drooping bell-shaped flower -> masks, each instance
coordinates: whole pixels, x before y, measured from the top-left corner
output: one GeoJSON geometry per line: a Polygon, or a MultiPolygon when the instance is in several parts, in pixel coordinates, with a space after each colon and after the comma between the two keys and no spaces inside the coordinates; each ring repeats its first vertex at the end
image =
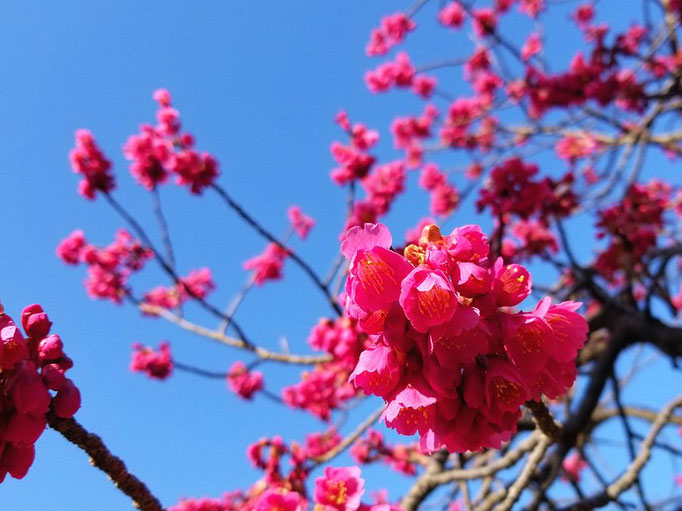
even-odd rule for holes
{"type": "Polygon", "coordinates": [[[522,266],[517,264],[503,265],[502,258],[498,258],[494,267],[494,274],[493,291],[497,304],[501,306],[514,306],[519,304],[531,293],[532,287],[532,280],[529,272],[522,266]]]}
{"type": "Polygon", "coordinates": [[[389,230],[382,224],[365,224],[363,228],[355,227],[349,229],[341,246],[342,253],[350,260],[349,274],[345,290],[350,303],[347,309],[350,315],[360,319],[358,312],[353,306],[369,315],[373,312],[385,309],[398,299],[400,292],[400,285],[404,277],[411,271],[412,267],[402,256],[390,250],[392,239],[389,230]]]}
{"type": "Polygon", "coordinates": [[[403,281],[399,301],[407,317],[418,332],[425,332],[431,327],[445,323],[452,317],[456,310],[458,303],[456,294],[452,284],[447,276],[440,270],[432,270],[429,266],[422,265],[411,271],[403,281]]]}
{"type": "Polygon", "coordinates": [[[489,341],[490,335],[480,316],[478,309],[460,305],[455,313],[447,323],[432,328],[429,332],[430,350],[436,357],[441,365],[445,367],[458,367],[466,363],[472,362],[477,355],[485,353],[489,350],[489,341]]]}
{"type": "Polygon", "coordinates": [[[401,367],[397,356],[394,350],[387,346],[378,343],[376,346],[365,350],[361,353],[357,364],[349,379],[356,387],[362,389],[365,394],[373,394],[385,398],[391,393],[398,383],[401,377],[401,367]]]}
{"type": "Polygon", "coordinates": [[[399,433],[405,435],[411,435],[417,432],[421,434],[425,434],[427,430],[431,428],[435,419],[436,405],[436,397],[426,395],[411,384],[407,384],[389,403],[384,412],[383,417],[388,427],[394,429],[399,433]]]}

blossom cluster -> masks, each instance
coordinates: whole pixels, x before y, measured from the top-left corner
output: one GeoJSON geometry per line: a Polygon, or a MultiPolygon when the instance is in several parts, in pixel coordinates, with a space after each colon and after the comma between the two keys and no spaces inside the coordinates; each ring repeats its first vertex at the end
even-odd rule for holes
{"type": "Polygon", "coordinates": [[[419,116],[413,116],[399,117],[395,118],[391,125],[391,132],[393,136],[394,148],[405,150],[405,160],[407,168],[413,168],[417,167],[422,163],[423,153],[422,141],[431,137],[433,124],[440,114],[439,110],[433,104],[427,104],[424,109],[423,113],[419,116]]]}
{"type": "Polygon", "coordinates": [[[263,386],[263,374],[258,371],[251,371],[242,361],[235,361],[226,375],[227,387],[239,396],[244,399],[250,400],[256,392],[262,390],[263,386]]]}
{"type": "Polygon", "coordinates": [[[587,323],[576,311],[580,304],[568,301],[553,306],[549,298],[542,299],[532,312],[516,312],[512,309],[528,297],[532,288],[531,275],[522,265],[504,263],[490,254],[487,239],[479,227],[471,225],[457,228],[445,238],[435,225],[425,226],[418,245],[406,246],[402,254],[391,250],[392,236],[383,224],[367,224],[349,230],[342,244],[342,252],[351,262],[346,286],[346,312],[370,338],[371,344],[361,354],[350,380],[365,393],[382,397],[387,403],[383,416],[387,426],[407,435],[419,433],[421,450],[429,452],[441,447],[456,452],[499,446],[511,437],[521,413],[520,406],[529,399],[539,400],[543,394],[552,399],[564,394],[573,384],[576,377],[575,356],[586,339],[587,323]]]}
{"type": "MultiPolygon", "coordinates": [[[[538,169],[537,165],[524,162],[521,158],[511,157],[493,168],[485,185],[480,190],[477,205],[479,212],[489,208],[493,216],[511,227],[510,231],[520,243],[505,238],[502,248],[502,254],[509,259],[520,260],[534,255],[558,251],[557,239],[548,227],[552,219],[565,217],[575,210],[579,201],[573,190],[574,175],[569,171],[559,179],[548,177],[537,179],[538,169]]],[[[503,228],[498,222],[497,229],[503,228]]]]}
{"type": "Polygon", "coordinates": [[[65,263],[71,265],[85,264],[87,268],[87,277],[85,281],[85,288],[90,297],[98,299],[107,299],[120,304],[127,291],[127,281],[131,274],[142,269],[146,261],[154,256],[152,252],[138,241],[126,230],[122,228],[117,231],[114,241],[106,247],[97,247],[87,242],[83,231],[79,230],[74,231],[57,245],[56,252],[59,258],[65,263]]]}
{"type": "Polygon", "coordinates": [[[623,199],[616,204],[603,209],[598,214],[598,238],[609,237],[609,245],[599,253],[594,266],[603,276],[614,283],[622,280],[624,270],[640,271],[643,256],[656,246],[658,236],[663,227],[665,211],[670,207],[670,186],[658,180],[653,180],[648,184],[634,184],[629,187],[623,199]]]}
{"type": "Polygon", "coordinates": [[[91,200],[95,198],[96,192],[108,193],[115,188],[115,180],[111,172],[111,162],[106,158],[96,142],[91,132],[82,128],[75,133],[75,147],[69,152],[69,158],[73,170],[82,176],[82,180],[79,182],[78,189],[79,194],[91,200]]]}
{"type": "Polygon", "coordinates": [[[356,321],[347,317],[341,317],[335,320],[323,319],[312,329],[308,342],[312,348],[332,355],[332,361],[316,365],[312,370],[303,372],[300,382],[284,388],[282,392],[283,401],[290,407],[304,409],[323,420],[330,420],[331,412],[356,395],[357,391],[348,381],[348,377],[357,363],[359,357],[366,345],[367,337],[359,328],[356,321]]]}
{"type": "MultiPolygon", "coordinates": [[[[156,114],[157,125],[144,124],[140,126],[140,132],[129,137],[123,148],[124,156],[131,161],[130,170],[133,177],[143,186],[150,191],[159,185],[165,183],[170,175],[174,175],[176,183],[181,186],[187,186],[193,194],[201,194],[204,189],[214,183],[219,174],[218,163],[214,157],[206,152],[200,153],[194,148],[195,142],[192,134],[182,131],[178,111],[172,106],[170,93],[165,89],[159,89],[152,94],[159,107],[156,114]]],[[[82,176],[78,189],[79,194],[91,200],[95,198],[97,191],[107,194],[115,188],[115,179],[111,171],[111,163],[102,152],[90,131],[82,129],[75,133],[75,147],[69,152],[69,158],[74,171],[82,176]]]]}
{"type": "Polygon", "coordinates": [[[243,266],[245,270],[253,271],[253,280],[255,285],[260,286],[266,282],[272,280],[278,280],[282,278],[282,272],[285,261],[289,254],[288,250],[279,244],[273,242],[268,244],[263,252],[244,262],[243,266]]]}
{"type": "Polygon", "coordinates": [[[372,31],[370,36],[370,40],[366,47],[366,52],[368,56],[373,56],[382,55],[388,52],[390,48],[403,41],[407,33],[415,29],[417,24],[403,13],[399,12],[382,18],[380,26],[372,31]]]}
{"type": "MultiPolygon", "coordinates": [[[[389,503],[383,495],[376,495],[374,504],[366,504],[361,500],[365,492],[365,482],[358,467],[326,467],[321,476],[315,479],[312,498],[308,498],[303,487],[292,486],[290,481],[273,480],[265,478],[256,483],[246,492],[229,492],[220,499],[185,499],[169,510],[173,511],[307,511],[310,501],[316,511],[400,511],[399,507],[389,503]]],[[[281,442],[276,445],[269,443],[270,450],[278,453],[275,457],[280,455],[286,450],[281,442]]],[[[254,449],[259,451],[265,444],[254,449]]]]}
{"type": "Polygon", "coordinates": [[[174,285],[169,287],[163,286],[158,286],[145,293],[143,297],[143,302],[149,305],[156,306],[168,309],[173,309],[179,307],[191,298],[202,300],[206,298],[216,288],[210,268],[202,268],[190,271],[186,276],[178,278],[178,282],[174,285]]]}
{"type": "Polygon", "coordinates": [[[287,216],[291,224],[292,228],[298,235],[301,239],[305,240],[313,227],[314,227],[315,223],[314,219],[303,213],[302,209],[298,206],[292,205],[287,212],[287,216]]]}
{"type": "Polygon", "coordinates": [[[352,446],[350,450],[350,454],[355,461],[360,464],[368,464],[373,462],[380,461],[390,466],[394,470],[409,476],[416,474],[416,467],[411,455],[415,451],[417,446],[408,446],[400,444],[396,445],[391,445],[386,442],[382,434],[377,430],[370,428],[364,437],[357,440],[352,446]]]}
{"type": "Polygon", "coordinates": [[[159,106],[156,115],[158,125],[142,124],[138,134],[130,136],[124,147],[124,153],[127,159],[131,160],[130,172],[141,185],[150,190],[167,181],[169,175],[174,174],[177,185],[188,186],[192,194],[200,194],[204,189],[212,184],[219,175],[218,164],[214,157],[207,153],[199,153],[194,147],[194,137],[189,133],[182,131],[178,112],[172,105],[170,93],[163,88],[154,92],[153,97],[159,106]]]}
{"type": "Polygon", "coordinates": [[[65,374],[74,364],[63,352],[63,343],[59,335],[50,333],[52,323],[39,304],[26,306],[22,312],[21,322],[26,338],[11,317],[0,308],[0,483],[9,475],[20,480],[25,476],[33,462],[35,454],[34,445],[46,427],[48,411],[61,418],[71,418],[80,407],[81,399],[79,390],[65,374]]]}
{"type": "Polygon", "coordinates": [[[341,110],[334,121],[349,135],[350,141],[349,145],[344,145],[339,142],[333,142],[330,148],[331,154],[339,166],[331,171],[331,178],[334,183],[341,185],[360,179],[366,176],[376,159],[367,153],[379,140],[379,136],[377,132],[368,128],[362,123],[351,124],[346,112],[341,110]]]}
{"type": "Polygon", "coordinates": [[[477,204],[479,211],[489,208],[492,214],[497,217],[501,215],[513,215],[523,219],[527,219],[534,215],[545,218],[551,215],[558,216],[567,216],[577,205],[577,198],[570,188],[572,178],[570,173],[558,181],[548,177],[537,180],[538,169],[537,165],[526,163],[519,157],[512,157],[494,167],[486,184],[481,190],[477,204]]]}
{"type": "Polygon", "coordinates": [[[370,91],[376,93],[385,92],[394,87],[409,88],[416,94],[426,99],[431,97],[436,85],[436,79],[430,76],[418,74],[407,53],[401,52],[396,55],[395,60],[382,63],[376,69],[365,72],[365,81],[367,86],[370,91]]]}
{"type": "Polygon", "coordinates": [[[423,166],[420,174],[419,185],[430,193],[430,209],[432,214],[438,216],[446,216],[452,213],[457,207],[460,201],[460,196],[456,187],[448,182],[446,174],[434,163],[430,163],[423,166]]]}
{"type": "Polygon", "coordinates": [[[167,378],[171,375],[173,368],[173,361],[170,349],[170,344],[164,341],[159,344],[158,351],[152,348],[138,343],[133,343],[133,352],[131,356],[130,370],[134,372],[141,372],[146,373],[149,378],[163,380],[167,378]]]}

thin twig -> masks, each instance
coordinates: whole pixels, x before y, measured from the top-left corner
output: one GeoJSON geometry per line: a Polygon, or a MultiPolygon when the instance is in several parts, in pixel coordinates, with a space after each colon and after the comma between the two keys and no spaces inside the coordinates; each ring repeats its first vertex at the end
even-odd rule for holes
{"type": "Polygon", "coordinates": [[[331,306],[338,315],[342,315],[342,309],[334,297],[330,294],[328,289],[317,274],[307,262],[306,262],[290,248],[286,246],[267,230],[240,206],[223,188],[213,183],[212,187],[230,208],[234,211],[259,234],[270,242],[274,243],[287,252],[290,258],[308,275],[315,285],[324,295],[331,306]]]}
{"type": "Polygon", "coordinates": [[[312,365],[327,362],[332,358],[328,355],[298,355],[274,352],[253,344],[247,343],[242,339],[230,337],[218,331],[214,330],[198,325],[187,320],[162,307],[146,304],[140,304],[140,310],[150,314],[157,315],[178,326],[186,330],[220,343],[233,347],[250,351],[261,359],[304,365],[312,365]]]}
{"type": "Polygon", "coordinates": [[[365,432],[370,427],[377,421],[385,409],[384,404],[365,419],[351,434],[346,437],[337,445],[322,455],[314,458],[315,464],[320,464],[329,461],[339,455],[365,432]]]}

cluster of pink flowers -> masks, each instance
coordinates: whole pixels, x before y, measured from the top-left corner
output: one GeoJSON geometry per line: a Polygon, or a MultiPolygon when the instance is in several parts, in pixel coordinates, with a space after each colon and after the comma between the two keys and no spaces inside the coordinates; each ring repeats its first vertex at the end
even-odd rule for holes
{"type": "Polygon", "coordinates": [[[305,240],[313,227],[314,227],[315,223],[314,219],[309,216],[305,215],[299,206],[292,206],[287,210],[287,215],[293,229],[301,239],[305,240]]]}
{"type": "Polygon", "coordinates": [[[367,337],[359,328],[356,321],[345,317],[341,317],[335,320],[323,319],[312,329],[308,342],[313,349],[323,351],[332,355],[332,361],[315,366],[312,370],[303,372],[301,381],[282,390],[282,398],[287,405],[306,410],[323,420],[329,420],[332,411],[357,394],[355,388],[348,382],[348,378],[367,342],[367,337]]]}
{"type": "Polygon", "coordinates": [[[194,149],[194,138],[190,133],[182,132],[178,111],[172,107],[170,93],[164,89],[159,89],[152,95],[159,105],[157,113],[157,126],[143,124],[140,128],[140,133],[130,136],[124,147],[124,155],[131,161],[130,172],[140,184],[149,190],[165,182],[170,174],[175,174],[177,185],[188,186],[193,194],[199,194],[207,187],[213,184],[219,173],[217,160],[207,153],[200,153],[194,149]]]}
{"type": "Polygon", "coordinates": [[[546,222],[541,220],[516,220],[511,227],[511,233],[519,243],[505,236],[502,246],[502,255],[509,260],[520,261],[526,260],[535,255],[550,253],[557,253],[559,249],[558,243],[555,235],[548,227],[546,222]]]}
{"type": "Polygon", "coordinates": [[[483,113],[488,110],[489,105],[484,104],[482,98],[466,98],[462,97],[455,100],[451,103],[444,121],[440,128],[440,138],[443,144],[456,148],[464,148],[472,150],[478,147],[483,149],[489,146],[491,142],[489,129],[492,118],[484,117],[483,113]],[[481,125],[477,132],[476,125],[481,125]]]}
{"type": "Polygon", "coordinates": [[[556,152],[559,157],[572,163],[574,163],[576,159],[587,157],[591,155],[598,150],[599,146],[597,142],[589,135],[579,136],[569,135],[564,137],[556,144],[555,149],[556,152]]]}
{"type": "Polygon", "coordinates": [[[610,244],[597,257],[594,266],[604,277],[611,281],[618,281],[618,272],[623,270],[640,271],[642,259],[647,252],[657,244],[657,237],[663,227],[664,214],[670,205],[670,186],[657,180],[652,180],[648,185],[634,184],[629,187],[625,196],[620,202],[598,212],[598,238],[609,237],[610,244]]]}
{"type": "Polygon", "coordinates": [[[111,163],[104,155],[98,146],[91,132],[82,128],[75,133],[76,146],[69,152],[69,158],[74,172],[81,174],[82,178],[78,186],[78,193],[83,196],[91,200],[95,198],[96,192],[108,193],[115,188],[115,181],[111,172],[111,163]]]}
{"type": "Polygon", "coordinates": [[[130,370],[134,372],[145,372],[149,378],[163,380],[167,378],[171,375],[173,368],[173,361],[170,349],[170,344],[164,341],[159,344],[158,351],[152,348],[138,343],[133,343],[133,351],[130,364],[130,370]]]}
{"type": "Polygon", "coordinates": [[[25,476],[33,462],[35,454],[34,445],[46,427],[48,411],[52,411],[57,417],[71,418],[80,407],[81,399],[79,390],[65,374],[73,365],[72,360],[64,354],[62,341],[58,334],[50,334],[51,322],[39,304],[28,305],[22,312],[21,324],[25,332],[26,338],[9,315],[5,314],[0,305],[0,484],[8,474],[19,480],[25,476]],[[57,392],[54,396],[49,391],[57,392]]]}
{"type": "Polygon", "coordinates": [[[365,83],[370,91],[376,93],[385,92],[389,90],[393,87],[410,88],[417,94],[426,99],[430,98],[436,85],[436,78],[417,73],[406,52],[401,52],[396,55],[395,60],[382,63],[374,70],[367,71],[365,74],[365,83]]]}
{"type": "Polygon", "coordinates": [[[445,26],[457,29],[463,25],[466,17],[466,13],[459,1],[451,1],[444,6],[438,13],[438,20],[445,26]]]}
{"type": "Polygon", "coordinates": [[[372,344],[362,352],[350,380],[367,394],[379,395],[388,403],[383,415],[387,426],[407,435],[419,433],[421,448],[428,453],[443,446],[457,452],[500,446],[515,430],[521,404],[530,399],[540,400],[541,393],[552,399],[563,394],[572,386],[576,376],[575,357],[586,339],[587,323],[576,311],[580,304],[571,301],[552,306],[549,298],[543,299],[532,312],[516,312],[512,309],[529,296],[532,287],[530,273],[518,264],[506,264],[490,257],[487,239],[478,226],[463,226],[444,238],[435,225],[425,227],[418,245],[408,245],[401,254],[391,250],[392,238],[387,228],[379,223],[351,229],[342,243],[342,252],[351,261],[346,287],[346,311],[370,337],[372,344]]]}
{"type": "Polygon", "coordinates": [[[513,215],[526,219],[535,214],[545,217],[550,213],[554,213],[564,216],[577,206],[577,197],[558,185],[565,183],[555,181],[550,178],[545,178],[541,180],[534,180],[539,171],[537,165],[525,163],[517,156],[504,161],[493,169],[485,187],[481,188],[477,205],[480,211],[489,206],[493,215],[497,217],[501,215],[513,215]]]}
{"type": "Polygon", "coordinates": [[[497,12],[490,8],[481,8],[472,10],[472,27],[475,35],[481,38],[483,38],[495,32],[498,22],[497,12]]]}
{"type": "Polygon", "coordinates": [[[246,506],[247,500],[242,491],[227,492],[222,498],[210,498],[206,497],[195,499],[183,499],[177,504],[168,509],[171,511],[237,511],[250,509],[246,506]]]}
{"type": "Polygon", "coordinates": [[[121,228],[117,231],[114,241],[106,247],[97,247],[87,242],[83,231],[79,230],[74,231],[57,245],[56,253],[63,262],[70,265],[76,265],[82,263],[87,266],[87,277],[85,281],[85,287],[89,296],[95,299],[107,299],[120,304],[127,291],[127,282],[130,275],[142,269],[146,261],[154,256],[152,252],[138,241],[125,229],[121,228]]]}
{"type": "Polygon", "coordinates": [[[178,278],[178,283],[171,287],[158,286],[149,291],[144,294],[143,303],[168,309],[177,308],[191,298],[204,299],[216,288],[210,268],[202,268],[190,271],[187,276],[178,278]]]}
{"type": "Polygon", "coordinates": [[[285,404],[291,407],[305,410],[319,418],[326,421],[331,418],[331,411],[338,408],[357,394],[353,386],[346,381],[350,372],[346,363],[330,362],[316,366],[311,371],[304,371],[301,375],[301,381],[297,383],[282,389],[282,398],[285,404]]]}
{"type": "Polygon", "coordinates": [[[251,371],[242,361],[235,361],[227,374],[226,380],[229,389],[244,399],[250,400],[256,392],[262,390],[263,386],[263,373],[256,371],[251,371]]]}
{"type": "Polygon", "coordinates": [[[452,213],[456,209],[459,204],[460,198],[459,193],[456,187],[448,182],[446,174],[435,164],[430,163],[423,166],[420,174],[419,185],[430,193],[430,210],[433,215],[440,216],[446,216],[452,213]]]}
{"type": "Polygon", "coordinates": [[[549,223],[552,218],[562,218],[568,216],[578,206],[578,199],[573,190],[574,176],[570,171],[557,180],[549,177],[537,179],[538,169],[536,165],[523,162],[519,157],[512,157],[493,168],[486,183],[480,190],[477,205],[479,212],[489,207],[496,220],[497,230],[504,227],[498,223],[501,218],[503,224],[511,227],[511,233],[519,240],[520,244],[506,237],[503,242],[502,253],[505,257],[518,261],[547,251],[556,252],[558,248],[556,238],[549,228],[549,223]]]}
{"type": "Polygon", "coordinates": [[[371,172],[362,181],[362,185],[367,195],[366,201],[371,204],[378,215],[383,215],[387,213],[396,197],[404,191],[404,185],[406,177],[405,163],[399,160],[392,162],[375,166],[371,172]]]}
{"type": "Polygon", "coordinates": [[[337,432],[336,428],[332,426],[327,430],[323,432],[315,432],[306,435],[303,448],[307,457],[311,458],[315,458],[323,455],[341,443],[342,439],[341,435],[337,432]]]}
{"type": "Polygon", "coordinates": [[[563,108],[585,104],[588,100],[592,100],[604,106],[614,103],[623,110],[642,112],[648,103],[643,85],[638,82],[633,72],[626,70],[611,70],[616,64],[616,60],[612,58],[613,52],[607,51],[603,46],[601,37],[593,52],[592,57],[588,62],[580,53],[574,57],[567,72],[551,75],[541,71],[531,66],[527,67],[522,94],[530,100],[530,114],[538,119],[552,108],[563,108]]]}
{"type": "Polygon", "coordinates": [[[395,471],[408,475],[416,475],[416,467],[410,456],[416,450],[416,446],[396,445],[394,446],[387,443],[382,435],[379,431],[370,428],[364,437],[357,440],[352,446],[349,453],[358,464],[367,464],[378,461],[388,464],[395,471]]]}
{"type": "Polygon", "coordinates": [[[386,54],[392,47],[402,42],[407,34],[416,27],[416,23],[406,16],[404,13],[398,12],[382,18],[380,26],[371,32],[370,39],[366,47],[366,52],[368,56],[374,56],[386,54]]]}
{"type": "Polygon", "coordinates": [[[253,271],[254,283],[259,286],[270,280],[278,280],[282,278],[282,271],[286,257],[290,254],[288,251],[277,243],[269,243],[263,253],[256,256],[244,262],[243,267],[247,270],[253,271]]]}
{"type": "MultiPolygon", "coordinates": [[[[230,492],[221,499],[185,499],[169,511],[305,511],[310,507],[301,480],[292,485],[292,481],[273,479],[267,477],[257,483],[247,492],[230,492]]],[[[316,511],[400,511],[400,508],[387,502],[385,498],[380,495],[374,504],[365,504],[361,500],[365,492],[365,484],[358,467],[326,467],[322,475],[314,480],[311,503],[316,511]]],[[[259,450],[266,446],[270,447],[270,458],[259,468],[264,468],[273,458],[277,459],[288,450],[279,439],[279,443],[268,441],[254,447],[259,450]]]]}
{"type": "Polygon", "coordinates": [[[339,166],[331,171],[331,179],[339,186],[365,177],[374,163],[376,159],[367,153],[379,140],[378,132],[369,129],[362,123],[351,124],[346,112],[341,110],[334,120],[348,135],[351,143],[347,146],[337,142],[333,142],[330,149],[333,157],[339,166]]]}
{"type": "Polygon", "coordinates": [[[421,116],[412,116],[395,118],[391,126],[391,131],[393,135],[394,145],[397,149],[401,149],[405,151],[405,160],[408,168],[415,168],[421,164],[423,155],[423,151],[421,141],[431,137],[431,128],[434,122],[439,115],[438,109],[433,104],[427,104],[421,116]]]}

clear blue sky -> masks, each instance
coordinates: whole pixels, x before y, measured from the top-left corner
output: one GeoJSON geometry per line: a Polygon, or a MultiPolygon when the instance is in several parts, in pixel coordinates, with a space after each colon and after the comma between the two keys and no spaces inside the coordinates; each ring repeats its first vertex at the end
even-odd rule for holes
{"type": "MultiPolygon", "coordinates": [[[[422,102],[405,93],[376,98],[365,89],[362,73],[377,64],[363,55],[368,35],[383,14],[408,6],[410,2],[349,0],[301,1],[116,2],[95,4],[78,0],[69,2],[3,2],[0,8],[0,67],[4,73],[0,88],[0,195],[4,241],[0,257],[0,296],[7,310],[16,316],[26,303],[43,303],[75,364],[71,375],[82,390],[83,406],[76,418],[98,435],[170,506],[181,496],[219,495],[224,491],[249,485],[259,474],[248,466],[243,453],[248,443],[273,434],[300,440],[319,424],[307,415],[274,406],[260,397],[250,405],[231,395],[221,381],[208,381],[179,373],[163,384],[127,371],[131,343],[170,340],[177,360],[214,370],[225,370],[240,354],[184,333],[159,320],[142,319],[133,309],[87,299],[82,284],[83,270],[63,266],[53,254],[57,242],[75,228],[82,228],[93,243],[108,244],[121,221],[101,201],[87,202],[76,195],[76,179],[66,161],[76,128],[89,127],[115,166],[119,199],[151,226],[149,197],[132,181],[120,148],[141,123],[153,121],[152,91],[162,85],[171,91],[185,127],[195,135],[200,149],[214,153],[222,167],[221,183],[259,219],[277,233],[286,230],[285,208],[296,202],[319,222],[311,238],[300,250],[323,273],[337,251],[344,210],[344,193],[329,182],[328,173],[333,164],[327,147],[342,134],[330,120],[342,106],[355,119],[382,131],[380,155],[386,161],[395,158],[387,128],[393,115],[421,113],[422,102]]],[[[209,265],[219,285],[213,303],[225,304],[246,278],[240,264],[265,246],[211,195],[200,200],[171,185],[162,189],[181,272],[209,265]]],[[[0,488],[0,508],[16,511],[94,509],[105,511],[128,509],[129,503],[101,473],[90,467],[84,454],[49,429],[38,442],[36,462],[24,481],[7,480],[0,488]]],[[[238,315],[253,339],[276,350],[282,335],[300,353],[312,324],[329,311],[296,267],[286,265],[287,281],[268,285],[253,294],[238,315]]],[[[416,63],[461,55],[465,38],[419,30],[407,46],[416,63]]],[[[388,220],[399,236],[426,213],[428,198],[418,192],[401,201],[388,220]]],[[[393,498],[399,496],[407,481],[370,468],[366,473],[370,491],[388,485],[393,498]]],[[[647,388],[632,399],[658,404],[679,390],[679,382],[666,375],[654,398],[648,397],[647,388]]],[[[298,369],[279,371],[273,366],[265,368],[267,386],[275,390],[296,380],[298,369]]],[[[561,35],[550,49],[566,57],[565,15],[552,21],[548,28],[561,35]]],[[[133,281],[139,291],[168,281],[153,269],[133,281]]],[[[434,4],[420,13],[419,23],[432,24],[434,4]]],[[[454,221],[460,224],[472,222],[471,203],[454,221]]],[[[211,326],[213,320],[190,308],[194,318],[211,326]]],[[[599,4],[622,14],[614,1],[599,4]]],[[[456,154],[448,164],[463,163],[456,154]]],[[[577,45],[576,33],[566,39],[577,45]]]]}

